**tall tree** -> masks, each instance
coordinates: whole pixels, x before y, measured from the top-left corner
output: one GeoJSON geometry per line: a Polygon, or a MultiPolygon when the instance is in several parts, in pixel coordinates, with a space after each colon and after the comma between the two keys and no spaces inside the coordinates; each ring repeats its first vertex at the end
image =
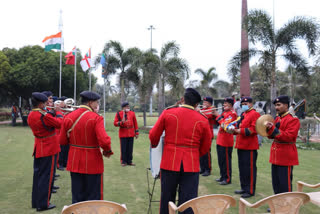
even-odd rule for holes
{"type": "Polygon", "coordinates": [[[204,69],[199,68],[195,70],[195,73],[200,75],[201,77],[199,89],[200,94],[203,95],[209,95],[213,96],[217,95],[217,91],[216,90],[212,85],[213,85],[213,81],[217,79],[218,77],[219,76],[215,73],[216,69],[215,67],[211,67],[208,71],[202,70],[204,69]]]}
{"type": "Polygon", "coordinates": [[[128,82],[127,73],[131,66],[137,61],[139,56],[139,52],[137,48],[132,48],[125,50],[119,41],[112,41],[107,42],[104,47],[103,52],[105,54],[107,63],[107,72],[111,73],[115,73],[119,70],[119,79],[121,98],[121,102],[125,102],[127,95],[125,92],[125,87],[129,86],[128,82]]]}
{"type": "Polygon", "coordinates": [[[161,50],[160,55],[159,64],[160,66],[158,80],[158,110],[159,116],[165,108],[165,86],[166,84],[170,86],[173,93],[177,98],[183,93],[184,85],[184,81],[189,78],[189,67],[187,63],[184,59],[178,57],[180,52],[180,48],[178,44],[177,45],[175,41],[171,41],[164,44],[161,50]]]}
{"type": "Polygon", "coordinates": [[[140,99],[140,106],[141,104],[143,110],[144,126],[148,125],[147,124],[146,119],[146,106],[149,99],[150,101],[150,96],[152,96],[153,87],[155,84],[157,79],[155,78],[159,72],[159,57],[152,52],[154,51],[148,51],[144,53],[140,52],[140,59],[138,63],[134,63],[136,64],[130,68],[128,72],[128,79],[132,82],[133,82],[138,92],[140,99]]]}
{"type": "MultiPolygon", "coordinates": [[[[316,50],[316,42],[319,36],[319,26],[315,19],[303,17],[295,17],[278,30],[274,29],[272,19],[264,10],[251,10],[243,23],[243,28],[247,30],[250,42],[253,44],[253,48],[248,50],[244,50],[235,55],[232,59],[230,63],[236,65],[242,60],[247,62],[251,56],[258,56],[260,63],[264,64],[266,70],[270,75],[270,99],[273,100],[277,96],[276,77],[276,67],[277,57],[281,57],[294,67],[300,70],[306,70],[308,69],[306,61],[299,51],[295,42],[298,39],[302,39],[306,41],[308,50],[310,55],[314,55],[316,50]]],[[[271,114],[275,116],[275,110],[273,105],[271,105],[271,114]]],[[[235,66],[228,66],[234,69],[235,66]]]]}

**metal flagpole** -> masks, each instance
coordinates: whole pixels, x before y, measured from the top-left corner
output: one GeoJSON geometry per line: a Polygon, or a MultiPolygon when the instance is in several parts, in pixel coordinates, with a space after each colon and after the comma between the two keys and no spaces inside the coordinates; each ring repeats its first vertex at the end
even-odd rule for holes
{"type": "Polygon", "coordinates": [[[62,83],[61,84],[62,79],[61,81],[62,77],[62,52],[63,42],[64,44],[63,40],[62,27],[63,26],[62,21],[62,11],[60,8],[60,16],[59,25],[59,29],[61,32],[61,36],[62,42],[61,40],[60,55],[60,67],[59,82],[59,97],[61,97],[61,85],[62,83]]]}
{"type": "Polygon", "coordinates": [[[77,53],[76,46],[74,51],[75,55],[75,63],[74,78],[74,103],[76,106],[76,63],[77,53]]]}
{"type": "MultiPolygon", "coordinates": [[[[147,29],[150,30],[151,34],[151,38],[150,42],[151,44],[150,45],[150,49],[152,52],[152,30],[156,29],[152,26],[154,25],[149,25],[151,26],[147,29]]],[[[152,91],[151,93],[150,100],[149,111],[149,115],[152,116],[152,91]]]]}

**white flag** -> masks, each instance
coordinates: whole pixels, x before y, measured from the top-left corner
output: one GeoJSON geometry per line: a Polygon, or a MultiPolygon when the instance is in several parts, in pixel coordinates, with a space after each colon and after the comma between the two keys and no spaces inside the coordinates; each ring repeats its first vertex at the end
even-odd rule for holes
{"type": "Polygon", "coordinates": [[[92,65],[91,58],[88,58],[86,55],[80,62],[81,68],[82,66],[83,71],[87,71],[91,66],[92,68],[92,65]]]}

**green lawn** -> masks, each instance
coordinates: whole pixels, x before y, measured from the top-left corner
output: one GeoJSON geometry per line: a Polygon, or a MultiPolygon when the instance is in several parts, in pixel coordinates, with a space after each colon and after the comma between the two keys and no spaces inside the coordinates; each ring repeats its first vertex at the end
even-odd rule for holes
{"type": "MultiPolygon", "coordinates": [[[[21,126],[11,127],[8,125],[0,125],[0,151],[2,151],[0,158],[0,201],[1,213],[37,213],[31,207],[31,196],[33,169],[33,157],[31,157],[33,146],[33,138],[30,128],[21,126]]],[[[115,154],[109,159],[105,159],[104,186],[104,199],[121,203],[125,203],[128,209],[128,213],[146,213],[148,206],[147,184],[146,169],[149,165],[149,144],[147,132],[141,131],[139,139],[135,140],[134,151],[134,163],[136,163],[136,167],[121,167],[119,159],[119,145],[118,130],[113,125],[114,113],[108,113],[106,130],[108,134],[112,139],[112,147],[115,154]]],[[[239,196],[233,193],[235,189],[239,189],[239,182],[236,149],[233,153],[233,182],[231,185],[223,186],[218,185],[214,180],[218,175],[216,152],[214,143],[212,147],[213,161],[213,175],[206,177],[200,177],[199,195],[214,194],[227,194],[233,196],[238,200],[239,196]]],[[[320,150],[299,150],[300,165],[295,167],[293,171],[294,177],[294,181],[293,190],[296,190],[296,181],[301,180],[312,184],[319,183],[320,179],[320,150]]],[[[258,174],[256,192],[256,196],[249,199],[250,202],[255,202],[265,197],[273,194],[271,182],[271,168],[269,162],[269,155],[270,143],[265,143],[258,153],[258,174]]],[[[62,172],[58,170],[57,172],[62,176],[55,182],[60,188],[57,193],[52,196],[51,202],[57,205],[57,208],[44,212],[49,214],[61,212],[63,206],[71,203],[70,174],[66,171],[62,172]]],[[[320,208],[310,203],[302,207],[301,212],[308,214],[320,212],[320,208]]],[[[256,210],[247,210],[248,213],[257,213],[265,212],[267,207],[256,210]]],[[[159,181],[157,181],[155,193],[155,199],[159,199],[159,181]]],[[[159,206],[158,203],[153,203],[153,213],[158,213],[159,206]]],[[[157,118],[147,118],[148,125],[154,124],[157,118]]],[[[238,213],[238,207],[229,209],[227,213],[238,213]]],[[[139,125],[142,126],[142,117],[138,117],[139,125]]],[[[304,188],[305,191],[311,191],[311,189],[304,188]]]]}

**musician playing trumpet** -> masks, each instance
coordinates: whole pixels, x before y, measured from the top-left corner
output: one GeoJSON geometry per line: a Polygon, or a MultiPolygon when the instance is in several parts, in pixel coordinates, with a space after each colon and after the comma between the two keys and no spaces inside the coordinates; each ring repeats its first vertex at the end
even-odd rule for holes
{"type": "Polygon", "coordinates": [[[216,179],[217,182],[220,182],[220,185],[226,185],[231,183],[232,167],[232,153],[234,142],[233,133],[232,125],[229,127],[227,126],[237,119],[237,115],[233,108],[234,101],[232,97],[228,97],[224,99],[223,106],[224,110],[220,116],[218,112],[213,112],[217,122],[220,126],[217,138],[216,145],[218,161],[219,166],[220,170],[220,178],[216,179]]]}
{"type": "Polygon", "coordinates": [[[273,123],[269,121],[266,125],[267,131],[269,135],[267,138],[274,139],[270,151],[270,157],[269,161],[272,165],[272,183],[273,189],[275,194],[292,191],[293,166],[299,164],[298,158],[298,154],[296,146],[296,141],[300,125],[299,119],[289,113],[289,97],[285,95],[281,95],[273,101],[278,115],[273,123]]]}
{"type": "MultiPolygon", "coordinates": [[[[209,96],[203,98],[203,108],[199,111],[202,113],[208,118],[208,123],[209,121],[210,128],[212,131],[212,139],[214,138],[214,134],[213,129],[214,124],[216,124],[215,117],[212,112],[216,112],[214,108],[214,106],[212,106],[213,102],[213,98],[209,96]]],[[[204,155],[200,157],[200,174],[202,174],[202,176],[208,176],[211,174],[212,166],[211,168],[212,163],[211,154],[211,147],[209,151],[209,152],[204,155]]]]}

